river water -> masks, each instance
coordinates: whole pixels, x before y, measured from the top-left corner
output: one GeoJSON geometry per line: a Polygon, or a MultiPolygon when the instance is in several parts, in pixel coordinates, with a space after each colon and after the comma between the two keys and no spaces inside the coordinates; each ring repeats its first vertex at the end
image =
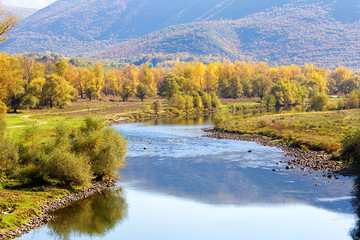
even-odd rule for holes
{"type": "Polygon", "coordinates": [[[257,143],[206,138],[202,129],[211,126],[211,117],[199,117],[195,119],[158,120],[146,123],[135,123],[113,126],[128,138],[129,148],[126,169],[119,171],[122,177],[117,187],[76,203],[53,214],[57,217],[56,221],[34,230],[18,239],[25,240],[77,239],[140,240],[148,239],[165,240],[189,239],[224,240],[238,239],[251,240],[274,239],[278,240],[345,239],[352,239],[350,232],[356,234],[357,216],[351,203],[357,202],[353,195],[354,180],[344,177],[337,180],[324,178],[317,172],[305,176],[305,173],[292,170],[283,170],[284,166],[280,161],[289,160],[280,149],[262,146],[257,143]]]}

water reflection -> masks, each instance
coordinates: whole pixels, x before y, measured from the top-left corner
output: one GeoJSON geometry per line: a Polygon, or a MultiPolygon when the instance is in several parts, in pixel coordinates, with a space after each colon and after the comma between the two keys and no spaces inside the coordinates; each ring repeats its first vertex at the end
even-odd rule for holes
{"type": "Polygon", "coordinates": [[[355,181],[354,182],[354,188],[353,193],[354,197],[352,201],[353,208],[355,213],[356,213],[358,219],[354,228],[351,232],[351,237],[355,240],[359,240],[360,238],[360,177],[357,177],[355,181]]]}
{"type": "Polygon", "coordinates": [[[152,120],[148,122],[148,125],[151,126],[157,126],[167,124],[187,125],[196,125],[205,124],[210,125],[212,124],[213,116],[211,115],[195,115],[197,116],[192,115],[189,115],[185,116],[180,116],[171,118],[161,119],[152,120]]]}
{"type": "Polygon", "coordinates": [[[302,176],[307,172],[279,171],[286,167],[278,162],[290,159],[284,156],[282,151],[278,149],[264,146],[251,142],[245,142],[230,140],[219,140],[203,137],[201,129],[208,126],[204,124],[196,124],[186,125],[186,119],[178,119],[179,125],[175,125],[174,121],[170,124],[155,125],[151,123],[141,124],[128,124],[115,127],[129,138],[129,152],[127,158],[128,166],[120,172],[123,177],[121,182],[129,182],[134,187],[152,192],[157,192],[207,203],[221,205],[226,205],[283,204],[295,203],[300,204],[308,204],[338,212],[352,213],[351,198],[352,180],[348,178],[342,178],[336,181],[332,181],[327,178],[322,177],[322,173],[314,173],[309,176],[302,176]],[[314,184],[321,184],[320,188],[314,184]],[[253,150],[250,154],[249,149],[253,150]],[[272,169],[276,169],[275,173],[272,169]]]}
{"type": "Polygon", "coordinates": [[[65,240],[72,239],[72,235],[82,235],[94,237],[99,237],[104,236],[118,224],[127,216],[127,211],[128,207],[122,189],[116,190],[106,190],[96,195],[77,202],[68,207],[62,209],[54,212],[51,215],[55,216],[57,220],[48,224],[48,226],[53,235],[55,235],[57,239],[61,239],[65,240]]]}

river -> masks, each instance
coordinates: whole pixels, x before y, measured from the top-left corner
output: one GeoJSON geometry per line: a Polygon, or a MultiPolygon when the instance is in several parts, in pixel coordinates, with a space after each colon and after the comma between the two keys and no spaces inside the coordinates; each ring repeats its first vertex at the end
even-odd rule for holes
{"type": "Polygon", "coordinates": [[[356,235],[357,211],[356,199],[353,195],[354,180],[343,176],[338,180],[324,178],[317,172],[308,175],[294,170],[283,170],[285,166],[279,162],[289,160],[280,149],[260,145],[256,143],[231,140],[218,140],[205,137],[202,129],[211,126],[211,117],[198,117],[194,119],[157,120],[145,123],[131,123],[113,127],[128,138],[129,150],[127,156],[127,168],[120,171],[122,177],[117,187],[76,203],[52,214],[58,217],[56,221],[34,230],[18,239],[23,240],[81,239],[134,240],[154,239],[159,240],[195,239],[218,240],[244,239],[248,240],[277,239],[275,240],[352,239],[350,232],[356,235]]]}

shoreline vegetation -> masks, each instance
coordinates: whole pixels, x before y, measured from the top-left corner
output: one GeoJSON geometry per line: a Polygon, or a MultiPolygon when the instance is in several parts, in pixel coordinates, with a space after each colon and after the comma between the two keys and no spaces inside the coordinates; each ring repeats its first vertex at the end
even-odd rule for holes
{"type": "Polygon", "coordinates": [[[11,230],[1,233],[0,231],[0,240],[8,239],[20,236],[27,233],[31,230],[35,228],[39,227],[49,222],[54,220],[54,217],[49,215],[48,213],[59,209],[67,206],[79,200],[87,198],[93,195],[101,192],[104,190],[115,186],[118,180],[104,180],[106,181],[97,182],[86,188],[78,191],[74,193],[70,193],[65,195],[60,198],[55,200],[49,201],[40,206],[40,213],[32,217],[24,224],[20,226],[16,229],[11,230]]]}
{"type": "MultiPolygon", "coordinates": [[[[106,128],[104,123],[87,118],[84,126],[84,119],[88,116],[101,117],[109,125],[162,118],[213,113],[217,130],[245,135],[257,135],[275,139],[275,144],[261,137],[229,136],[234,139],[247,139],[275,146],[281,146],[287,154],[298,159],[290,162],[289,168],[293,169],[294,165],[303,165],[304,169],[323,170],[328,178],[335,178],[346,171],[344,166],[356,163],[356,146],[343,147],[343,142],[360,129],[360,76],[343,67],[330,71],[307,64],[303,66],[270,66],[266,63],[228,62],[204,64],[200,62],[177,63],[167,69],[161,66],[151,67],[145,64],[138,66],[129,64],[123,67],[105,66],[100,63],[83,63],[78,59],[62,59],[55,54],[39,57],[0,55],[0,71],[7,74],[0,75],[0,112],[5,112],[8,128],[1,126],[0,140],[7,143],[0,146],[0,150],[7,154],[0,154],[1,189],[0,202],[1,219],[0,232],[17,229],[27,223],[28,219],[40,214],[40,207],[51,198],[60,198],[82,190],[81,186],[111,178],[116,170],[125,166],[125,159],[121,158],[120,165],[105,156],[125,156],[125,149],[115,147],[124,144],[111,128],[106,128]],[[110,171],[101,169],[103,161],[112,166],[110,171]],[[344,155],[347,159],[342,162],[328,160],[332,158],[343,159],[344,155]],[[102,152],[109,148],[113,153],[102,152]],[[316,153],[307,150],[326,151],[316,153]],[[279,111],[271,112],[276,106],[279,111]],[[71,188],[63,187],[72,184],[71,188]]],[[[225,134],[217,134],[222,138],[225,134]]]]}

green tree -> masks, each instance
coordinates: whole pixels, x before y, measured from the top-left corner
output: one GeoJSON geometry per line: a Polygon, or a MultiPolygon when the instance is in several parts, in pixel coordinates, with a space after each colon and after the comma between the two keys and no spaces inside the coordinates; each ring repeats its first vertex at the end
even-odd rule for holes
{"type": "Polygon", "coordinates": [[[268,92],[269,91],[272,84],[272,83],[271,79],[264,75],[260,75],[252,81],[252,88],[256,95],[262,100],[263,98],[268,92]]]}
{"type": "Polygon", "coordinates": [[[163,84],[161,88],[161,96],[165,97],[169,99],[173,97],[175,95],[180,93],[180,89],[179,82],[181,81],[177,76],[173,74],[170,74],[165,77],[163,84]]]}
{"type": "Polygon", "coordinates": [[[327,94],[325,93],[317,93],[311,98],[310,103],[310,108],[313,110],[318,111],[322,111],[326,110],[327,107],[329,102],[329,98],[327,94]]]}
{"type": "Polygon", "coordinates": [[[137,86],[136,91],[136,97],[138,97],[142,101],[147,97],[152,96],[151,90],[148,88],[149,87],[141,83],[137,86]]]}

